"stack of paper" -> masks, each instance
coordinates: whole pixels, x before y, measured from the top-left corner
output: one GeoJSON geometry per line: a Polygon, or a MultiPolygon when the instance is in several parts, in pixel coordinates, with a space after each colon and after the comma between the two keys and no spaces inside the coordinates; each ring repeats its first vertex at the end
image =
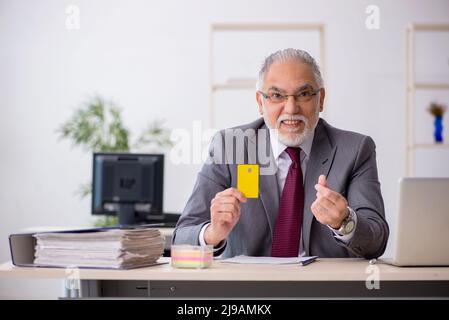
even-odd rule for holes
{"type": "Polygon", "coordinates": [[[70,232],[38,233],[33,236],[37,239],[34,264],[42,266],[71,267],[81,267],[102,268],[125,269],[153,265],[162,256],[164,248],[164,240],[159,230],[150,228],[141,228],[137,229],[112,229],[93,232],[70,232]]]}

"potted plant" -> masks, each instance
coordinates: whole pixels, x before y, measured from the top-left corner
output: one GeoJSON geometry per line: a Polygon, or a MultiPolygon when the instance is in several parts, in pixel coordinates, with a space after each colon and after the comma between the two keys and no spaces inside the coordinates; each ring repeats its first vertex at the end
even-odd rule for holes
{"type": "MultiPolygon", "coordinates": [[[[121,109],[112,102],[104,99],[100,96],[95,96],[74,111],[73,115],[56,130],[60,139],[66,139],[72,141],[73,145],[82,147],[86,151],[91,153],[98,152],[129,152],[135,150],[139,150],[164,151],[173,144],[169,137],[169,131],[163,125],[163,121],[157,120],[150,122],[134,143],[130,143],[130,132],[124,124],[121,115],[121,109]]],[[[100,226],[113,225],[117,224],[117,218],[110,216],[100,216],[95,223],[96,226],[100,226]]],[[[83,198],[91,194],[91,190],[92,183],[90,182],[81,185],[78,194],[83,198]]]]}

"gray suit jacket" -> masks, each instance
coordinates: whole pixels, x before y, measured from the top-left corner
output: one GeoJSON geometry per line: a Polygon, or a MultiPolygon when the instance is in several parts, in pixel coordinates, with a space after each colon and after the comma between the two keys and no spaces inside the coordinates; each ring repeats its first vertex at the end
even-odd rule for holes
{"type": "MultiPolygon", "coordinates": [[[[384,206],[379,183],[376,162],[375,143],[370,137],[332,127],[324,120],[320,119],[315,130],[315,135],[305,174],[305,202],[303,216],[301,248],[308,255],[316,255],[320,257],[364,257],[369,259],[381,256],[385,249],[390,231],[385,219],[384,206]],[[343,195],[357,215],[357,226],[353,237],[347,244],[335,238],[332,231],[325,225],[320,224],[314,217],[310,208],[316,197],[315,185],[320,174],[326,175],[329,187],[343,195]]],[[[210,221],[210,203],[215,194],[228,188],[237,186],[237,164],[241,162],[228,158],[223,130],[214,135],[209,152],[209,157],[199,173],[193,191],[179,220],[173,236],[173,243],[198,245],[200,229],[210,221]],[[227,161],[217,161],[217,150],[221,151],[222,159],[227,161]]],[[[253,256],[270,256],[274,227],[278,213],[280,195],[275,170],[271,174],[259,175],[259,198],[251,199],[241,205],[241,215],[239,221],[229,235],[224,249],[216,253],[228,257],[242,254],[253,256]]],[[[246,152],[265,142],[269,147],[269,133],[265,139],[258,139],[262,129],[267,129],[262,117],[252,123],[235,128],[244,130],[253,128],[253,133],[248,135],[244,145],[246,152]]],[[[259,157],[248,151],[243,159],[244,163],[259,163],[259,157]]],[[[276,162],[270,153],[270,167],[276,162]]],[[[266,148],[271,154],[271,147],[266,148]]]]}

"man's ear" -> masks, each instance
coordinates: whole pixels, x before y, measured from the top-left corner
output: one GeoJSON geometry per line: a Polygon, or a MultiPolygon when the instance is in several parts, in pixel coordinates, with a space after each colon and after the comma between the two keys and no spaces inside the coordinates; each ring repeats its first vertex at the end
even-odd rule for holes
{"type": "Polygon", "coordinates": [[[320,112],[323,112],[324,108],[325,93],[325,89],[323,88],[321,88],[320,91],[320,102],[319,100],[320,106],[320,112]]]}
{"type": "Polygon", "coordinates": [[[256,90],[256,99],[258,106],[259,114],[262,115],[263,115],[263,108],[262,95],[258,92],[256,90]]]}

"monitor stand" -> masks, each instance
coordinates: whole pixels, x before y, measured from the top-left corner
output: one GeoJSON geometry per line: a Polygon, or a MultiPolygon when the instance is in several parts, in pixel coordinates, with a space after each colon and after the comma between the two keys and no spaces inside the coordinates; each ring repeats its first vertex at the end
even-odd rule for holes
{"type": "Polygon", "coordinates": [[[159,224],[163,227],[170,228],[174,228],[180,216],[180,213],[164,213],[160,217],[154,218],[149,217],[145,218],[139,215],[135,212],[135,208],[133,204],[120,204],[118,208],[118,225],[123,226],[141,224],[159,224]]]}
{"type": "Polygon", "coordinates": [[[122,226],[125,225],[132,225],[136,224],[136,220],[135,209],[134,204],[119,204],[118,213],[118,224],[122,226]]]}
{"type": "Polygon", "coordinates": [[[173,228],[175,227],[180,216],[180,214],[178,213],[168,213],[164,212],[162,216],[157,218],[158,219],[152,219],[151,217],[147,217],[147,218],[144,223],[150,224],[154,223],[161,224],[162,227],[169,228],[173,228]]]}

